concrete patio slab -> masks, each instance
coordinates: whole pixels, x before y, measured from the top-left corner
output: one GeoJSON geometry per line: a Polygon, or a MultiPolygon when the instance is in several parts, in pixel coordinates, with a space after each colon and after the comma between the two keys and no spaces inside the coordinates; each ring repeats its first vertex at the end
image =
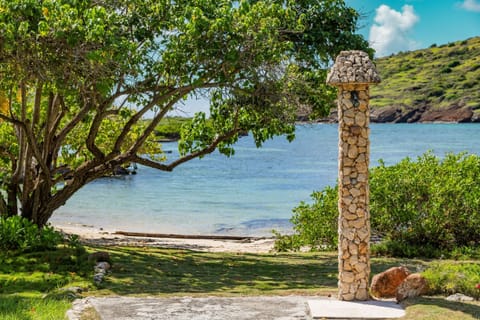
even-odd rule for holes
{"type": "Polygon", "coordinates": [[[256,297],[202,297],[198,298],[188,297],[156,298],[110,297],[90,297],[75,301],[74,306],[67,314],[69,320],[80,320],[82,312],[85,308],[93,307],[101,320],[253,320],[290,320],[311,319],[308,313],[307,300],[315,297],[309,296],[286,296],[278,297],[258,296],[256,297]]]}
{"type": "Polygon", "coordinates": [[[309,300],[308,305],[310,309],[310,313],[313,319],[390,319],[399,318],[405,316],[405,310],[399,305],[392,301],[341,301],[334,299],[320,299],[316,300],[309,300]]]}

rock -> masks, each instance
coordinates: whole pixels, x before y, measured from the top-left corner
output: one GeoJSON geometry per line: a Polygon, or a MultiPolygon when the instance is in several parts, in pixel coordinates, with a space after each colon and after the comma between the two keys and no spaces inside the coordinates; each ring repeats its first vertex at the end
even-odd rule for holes
{"type": "Polygon", "coordinates": [[[106,271],[108,271],[111,267],[110,263],[105,261],[101,261],[96,264],[96,267],[103,269],[106,271]]]}
{"type": "Polygon", "coordinates": [[[68,287],[61,290],[66,291],[76,294],[79,294],[83,292],[83,288],[74,286],[75,287],[68,287]]]}
{"type": "Polygon", "coordinates": [[[454,294],[449,296],[445,298],[446,300],[451,301],[463,302],[468,301],[474,301],[474,298],[460,293],[456,293],[454,294]]]}
{"type": "Polygon", "coordinates": [[[108,252],[102,251],[97,251],[99,252],[95,252],[88,255],[88,261],[91,262],[95,263],[103,261],[108,262],[110,262],[110,256],[108,252]]]}
{"type": "Polygon", "coordinates": [[[100,283],[102,282],[105,275],[104,273],[97,273],[93,276],[93,280],[96,285],[102,284],[100,283]]]}
{"type": "Polygon", "coordinates": [[[406,267],[400,266],[402,267],[393,267],[383,272],[376,275],[372,278],[372,282],[370,287],[370,291],[373,296],[377,298],[392,298],[396,296],[398,287],[407,277],[410,273],[406,267]]]}
{"type": "Polygon", "coordinates": [[[418,273],[414,273],[409,275],[397,288],[396,297],[397,302],[400,302],[408,298],[420,296],[426,294],[428,291],[428,285],[426,279],[422,275],[418,273]]]}

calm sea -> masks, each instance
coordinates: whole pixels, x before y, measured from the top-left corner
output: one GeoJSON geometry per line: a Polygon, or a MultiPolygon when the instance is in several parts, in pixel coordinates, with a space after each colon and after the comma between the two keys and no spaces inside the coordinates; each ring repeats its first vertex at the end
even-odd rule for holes
{"type": "MultiPolygon", "coordinates": [[[[104,178],[91,183],[82,189],[54,214],[51,222],[63,224],[80,224],[117,230],[161,233],[251,235],[258,236],[269,235],[272,228],[285,231],[290,229],[291,210],[302,201],[310,202],[310,192],[335,184],[337,173],[337,124],[298,125],[295,142],[289,143],[282,136],[270,141],[258,150],[250,137],[241,138],[236,147],[236,153],[231,159],[217,153],[194,160],[179,167],[172,172],[163,172],[140,166],[137,175],[117,178],[104,178]]],[[[480,155],[480,124],[372,124],[371,129],[371,166],[377,165],[380,158],[388,164],[394,164],[406,156],[415,157],[429,150],[441,156],[448,152],[466,151],[480,155]]],[[[176,143],[165,143],[163,149],[171,151],[170,157],[176,156],[176,143]]]]}

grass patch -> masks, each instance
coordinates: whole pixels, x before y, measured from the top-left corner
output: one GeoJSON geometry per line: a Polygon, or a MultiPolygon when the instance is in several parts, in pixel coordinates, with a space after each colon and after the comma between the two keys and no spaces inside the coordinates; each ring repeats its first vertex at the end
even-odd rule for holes
{"type": "Polygon", "coordinates": [[[90,280],[93,269],[87,261],[87,253],[83,250],[64,247],[57,248],[57,250],[27,253],[9,252],[0,253],[0,319],[5,320],[21,319],[56,320],[64,318],[66,311],[70,308],[73,295],[61,289],[70,286],[79,286],[89,290],[93,288],[90,280]]]}
{"type": "Polygon", "coordinates": [[[8,295],[0,294],[0,319],[5,320],[21,320],[25,319],[46,320],[55,320],[64,319],[66,311],[70,308],[71,304],[69,300],[46,299],[42,297],[43,295],[39,293],[24,293],[17,295],[8,295]]]}
{"type": "Polygon", "coordinates": [[[444,297],[419,297],[421,298],[409,299],[401,304],[406,308],[406,316],[401,319],[408,320],[471,320],[480,318],[480,303],[476,302],[464,303],[466,302],[453,302],[445,300],[444,297]]]}
{"type": "MultiPolygon", "coordinates": [[[[0,254],[0,319],[63,319],[66,311],[71,305],[72,295],[64,292],[62,288],[73,286],[79,286],[85,289],[81,296],[104,296],[113,295],[136,296],[213,296],[280,295],[300,294],[311,295],[335,295],[337,291],[337,252],[303,253],[237,254],[233,253],[209,253],[175,249],[164,249],[148,247],[88,247],[87,251],[109,251],[112,262],[112,272],[108,274],[103,284],[99,288],[92,284],[92,266],[87,263],[87,252],[66,248],[60,248],[55,251],[24,254],[0,254]]],[[[480,314],[480,303],[458,303],[445,301],[442,297],[428,297],[406,301],[407,319],[473,319],[480,314]]],[[[394,266],[404,265],[414,272],[421,271],[440,264],[440,260],[383,258],[372,258],[372,275],[394,266]]],[[[94,309],[86,311],[83,319],[99,319],[94,309]]]]}
{"type": "Polygon", "coordinates": [[[330,291],[337,285],[337,264],[335,254],[245,254],[223,253],[202,253],[183,250],[172,250],[153,248],[124,248],[109,248],[113,263],[112,274],[108,276],[107,280],[95,294],[107,295],[111,294],[130,295],[158,295],[162,296],[175,295],[220,295],[225,296],[246,295],[287,294],[302,293],[315,294],[330,291]]]}

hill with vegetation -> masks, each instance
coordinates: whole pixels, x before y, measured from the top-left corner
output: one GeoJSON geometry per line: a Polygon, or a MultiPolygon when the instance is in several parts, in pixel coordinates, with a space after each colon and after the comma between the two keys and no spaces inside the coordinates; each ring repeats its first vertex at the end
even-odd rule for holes
{"type": "Polygon", "coordinates": [[[378,85],[372,86],[371,95],[372,121],[383,122],[423,122],[438,121],[461,122],[480,122],[480,37],[475,37],[470,39],[438,46],[434,44],[429,48],[410,52],[401,53],[387,57],[376,59],[377,68],[382,78],[382,82],[378,85]]]}

